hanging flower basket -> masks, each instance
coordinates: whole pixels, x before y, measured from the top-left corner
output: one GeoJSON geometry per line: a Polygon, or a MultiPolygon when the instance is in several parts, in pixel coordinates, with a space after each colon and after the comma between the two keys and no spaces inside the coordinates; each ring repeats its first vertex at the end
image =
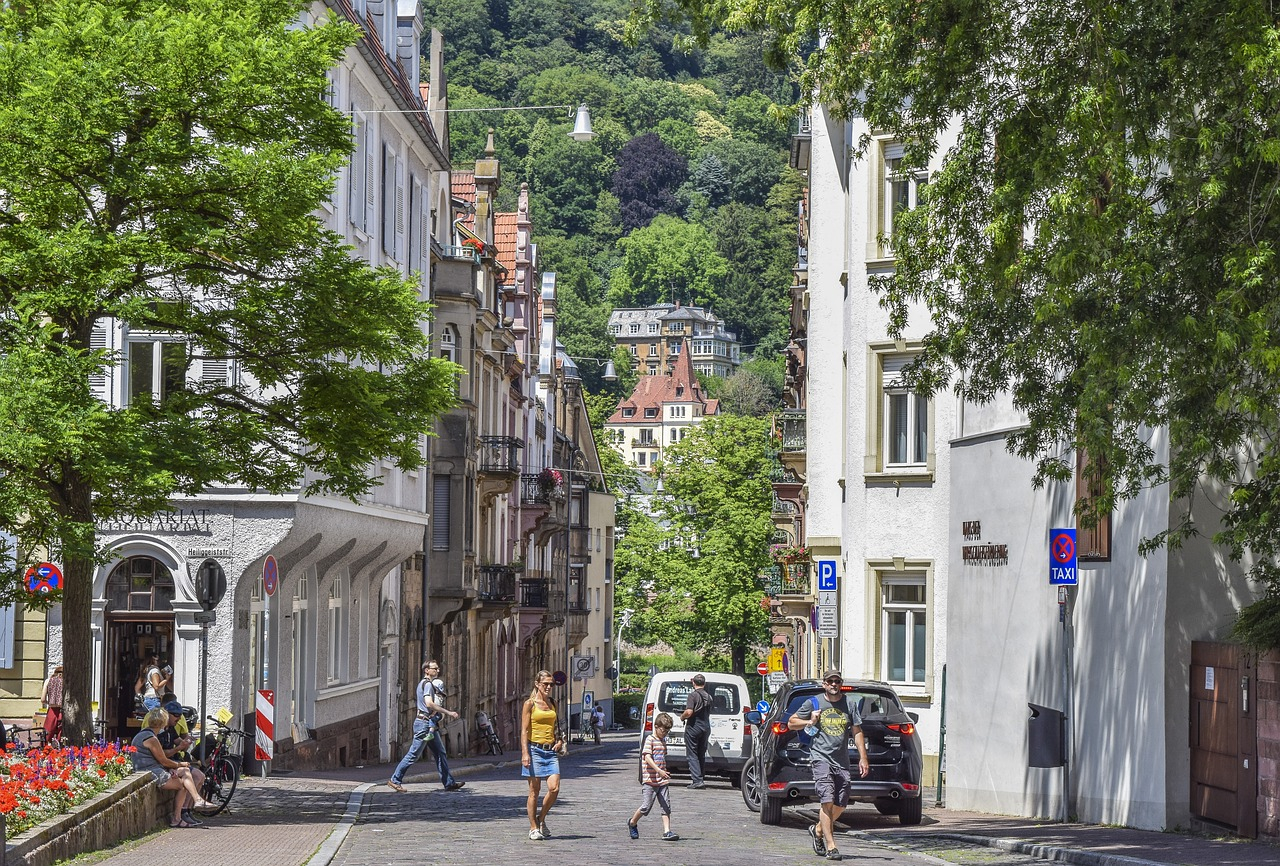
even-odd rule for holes
{"type": "Polygon", "coordinates": [[[558,470],[549,467],[543,469],[539,475],[538,480],[540,489],[545,493],[550,493],[559,488],[562,483],[562,475],[558,470]]]}
{"type": "Polygon", "coordinates": [[[485,249],[485,244],[480,240],[472,238],[465,238],[463,241],[463,245],[471,247],[477,254],[483,254],[485,249]]]}
{"type": "Polygon", "coordinates": [[[806,562],[810,560],[810,550],[802,545],[775,544],[770,546],[770,553],[773,560],[778,563],[789,564],[806,562]]]}

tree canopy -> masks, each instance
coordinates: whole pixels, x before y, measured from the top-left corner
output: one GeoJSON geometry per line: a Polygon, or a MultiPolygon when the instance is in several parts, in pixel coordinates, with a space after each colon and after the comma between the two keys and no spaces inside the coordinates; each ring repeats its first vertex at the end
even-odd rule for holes
{"type": "Polygon", "coordinates": [[[27,563],[42,553],[59,552],[66,576],[63,615],[66,728],[74,738],[87,734],[91,639],[88,625],[98,522],[151,514],[165,508],[171,497],[224,483],[277,493],[301,487],[353,497],[374,484],[364,468],[380,457],[409,469],[421,464],[420,435],[453,400],[456,367],[429,357],[423,324],[428,312],[416,282],[363,264],[315,217],[351,147],[350,120],[326,104],[327,73],[359,35],[355,27],[333,21],[298,27],[302,0],[50,0],[0,6],[0,277],[0,529],[19,539],[17,554],[7,558],[1,593],[11,600],[27,563]],[[103,403],[90,384],[122,360],[95,346],[93,332],[111,322],[163,344],[161,384],[131,382],[124,406],[103,403]],[[218,380],[202,375],[204,363],[233,360],[242,375],[218,380]]]}
{"type": "Polygon", "coordinates": [[[941,389],[957,378],[964,396],[981,402],[1007,390],[1030,423],[1008,437],[1013,452],[1037,460],[1039,480],[1071,476],[1073,450],[1089,454],[1100,493],[1081,517],[1087,522],[1147,486],[1168,481],[1176,504],[1173,527],[1148,539],[1149,546],[1209,531],[1267,585],[1267,598],[1246,617],[1246,633],[1266,647],[1280,644],[1280,322],[1279,262],[1280,112],[1280,30],[1270,5],[1253,1],[1065,5],[1037,0],[1005,4],[957,4],[940,0],[858,0],[838,7],[806,0],[682,0],[677,4],[650,2],[633,24],[681,16],[707,42],[716,26],[759,30],[775,62],[798,64],[804,92],[817,95],[839,117],[858,117],[905,142],[907,167],[925,166],[946,134],[951,141],[918,209],[894,227],[897,270],[879,286],[899,328],[912,304],[926,304],[934,326],[912,377],[924,388],[941,389]],[[1221,526],[1196,526],[1189,504],[1208,494],[1223,508],[1221,526]],[[1168,428],[1171,445],[1167,460],[1151,447],[1151,429],[1168,428]]]}

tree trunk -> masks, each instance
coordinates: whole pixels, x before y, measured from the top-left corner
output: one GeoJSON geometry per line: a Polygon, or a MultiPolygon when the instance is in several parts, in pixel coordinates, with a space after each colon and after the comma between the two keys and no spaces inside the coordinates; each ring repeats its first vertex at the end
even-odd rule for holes
{"type": "Polygon", "coordinates": [[[94,530],[91,489],[74,469],[67,469],[65,477],[65,497],[61,500],[66,516],[76,523],[84,534],[73,538],[68,532],[62,539],[64,586],[63,590],[62,645],[64,672],[64,693],[63,716],[64,737],[72,744],[81,745],[92,740],[92,683],[94,664],[91,622],[92,616],[93,581],[95,570],[93,552],[96,535],[94,530]]]}

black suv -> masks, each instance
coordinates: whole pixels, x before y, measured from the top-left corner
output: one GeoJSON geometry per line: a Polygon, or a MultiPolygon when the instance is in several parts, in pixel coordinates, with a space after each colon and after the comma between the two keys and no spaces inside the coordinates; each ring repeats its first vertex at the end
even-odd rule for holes
{"type": "MultiPolygon", "coordinates": [[[[841,687],[850,705],[860,712],[871,771],[865,779],[858,774],[858,751],[850,738],[851,782],[850,801],[873,803],[882,815],[896,814],[904,825],[919,824],[922,814],[922,748],[916,729],[917,715],[905,712],[893,687],[879,681],[848,681],[841,687]]],[[[809,736],[802,731],[788,731],[787,722],[805,701],[824,692],[821,681],[805,680],[786,684],[778,691],[767,714],[751,711],[744,718],[757,727],[752,753],[743,770],[741,789],[747,808],[759,812],[761,824],[779,824],[783,806],[817,801],[810,766],[809,736]]]]}

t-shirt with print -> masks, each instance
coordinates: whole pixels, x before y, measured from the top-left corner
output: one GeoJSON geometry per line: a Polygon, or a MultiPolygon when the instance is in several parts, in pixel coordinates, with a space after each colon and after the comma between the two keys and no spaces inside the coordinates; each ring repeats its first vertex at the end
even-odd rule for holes
{"type": "Polygon", "coordinates": [[[799,718],[812,721],[818,731],[811,737],[810,748],[811,757],[815,760],[824,760],[839,767],[848,767],[850,762],[848,745],[850,729],[861,724],[861,718],[856,709],[851,708],[844,695],[832,704],[823,693],[808,700],[794,713],[799,718]],[[812,720],[816,709],[818,719],[812,720]]]}
{"type": "Polygon", "coordinates": [[[653,787],[663,787],[669,785],[669,779],[655,771],[644,758],[649,756],[660,770],[666,771],[666,758],[667,750],[665,741],[656,736],[651,734],[646,739],[642,752],[642,758],[644,773],[644,784],[653,787]]]}

